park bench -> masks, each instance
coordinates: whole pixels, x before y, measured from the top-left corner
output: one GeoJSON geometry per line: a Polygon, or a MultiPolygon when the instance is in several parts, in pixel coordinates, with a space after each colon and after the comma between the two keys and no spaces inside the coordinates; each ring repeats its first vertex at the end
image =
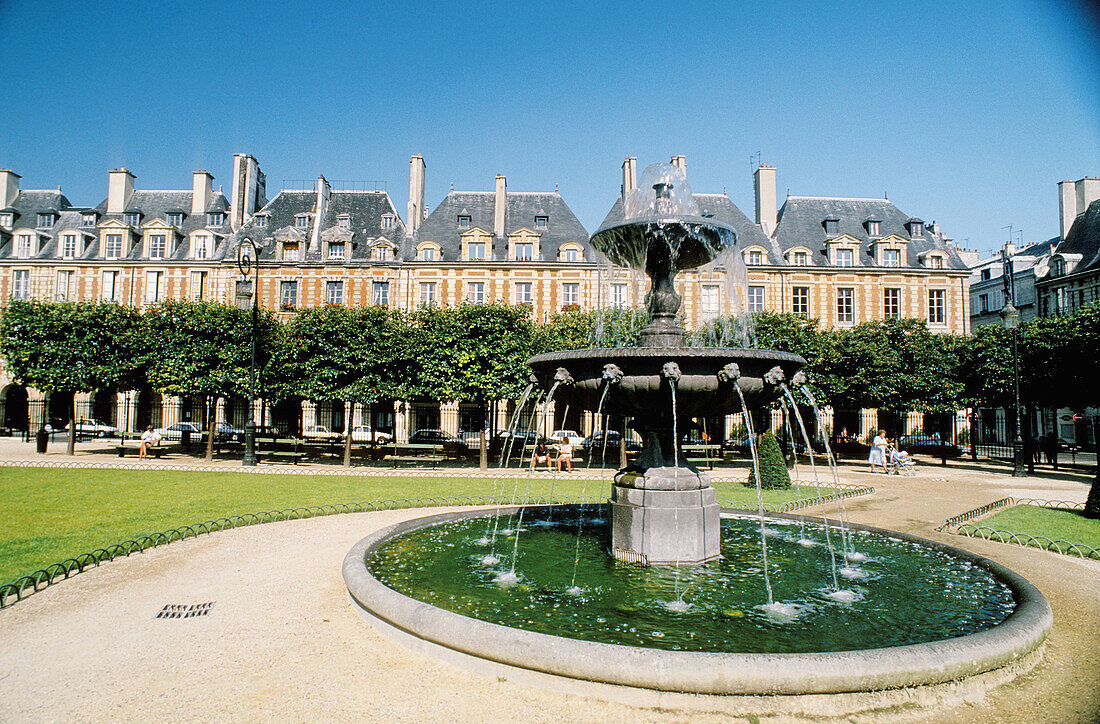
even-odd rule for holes
{"type": "MultiPolygon", "coordinates": [[[[168,445],[150,445],[147,450],[147,455],[152,455],[159,460],[163,455],[183,452],[183,446],[178,444],[172,444],[168,445]]],[[[113,446],[120,459],[128,453],[138,454],[140,450],[140,444],[128,444],[124,443],[113,446]]]]}
{"type": "Polygon", "coordinates": [[[270,462],[290,462],[297,466],[299,462],[306,457],[306,453],[301,451],[283,450],[274,450],[257,453],[258,460],[262,460],[266,459],[270,462]]]}
{"type": "Polygon", "coordinates": [[[681,448],[687,461],[697,466],[706,466],[708,470],[713,470],[713,465],[715,461],[722,461],[721,445],[685,445],[681,448]]]}
{"type": "Polygon", "coordinates": [[[411,443],[395,444],[386,447],[392,452],[385,459],[393,464],[395,470],[400,463],[418,464],[430,463],[434,470],[437,464],[445,460],[443,445],[429,444],[417,444],[411,443]]]}

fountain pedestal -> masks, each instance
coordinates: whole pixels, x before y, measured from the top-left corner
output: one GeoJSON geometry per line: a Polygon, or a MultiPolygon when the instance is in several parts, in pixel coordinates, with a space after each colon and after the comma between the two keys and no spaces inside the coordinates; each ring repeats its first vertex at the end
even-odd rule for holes
{"type": "MultiPolygon", "coordinates": [[[[611,514],[612,554],[619,560],[638,563],[679,565],[704,563],[719,557],[720,507],[716,500],[714,488],[701,476],[702,487],[688,490],[647,489],[618,484],[613,485],[610,502],[611,514]]],[[[646,474],[655,473],[663,477],[667,469],[650,469],[646,474]]],[[[681,478],[690,472],[681,469],[678,474],[681,478]]]]}

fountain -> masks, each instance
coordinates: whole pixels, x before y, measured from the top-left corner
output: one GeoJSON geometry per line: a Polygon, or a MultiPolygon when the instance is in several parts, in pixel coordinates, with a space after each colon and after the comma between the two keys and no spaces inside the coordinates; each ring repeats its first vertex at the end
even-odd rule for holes
{"type": "Polygon", "coordinates": [[[646,443],[637,461],[616,473],[608,506],[498,506],[494,509],[431,516],[394,525],[361,541],[346,555],[343,572],[349,592],[368,620],[411,645],[494,672],[543,672],[566,681],[582,681],[692,694],[829,694],[943,686],[966,676],[997,684],[1032,666],[1052,623],[1051,607],[1034,587],[1011,571],[979,556],[905,535],[859,526],[840,527],[841,554],[833,554],[832,523],[778,515],[749,519],[721,512],[710,478],[690,463],[680,448],[678,425],[688,418],[746,412],[797,391],[805,382],[802,357],[763,349],[686,346],[676,319],[681,301],[674,284],[677,273],[738,254],[735,230],[700,214],[680,169],[657,164],[645,171],[649,180],[625,199],[623,219],[604,223],[591,243],[615,264],[644,271],[651,281],[646,303],[651,320],[636,348],[584,349],[538,355],[527,361],[546,400],[630,418],[646,443]],[[498,536],[512,555],[495,553],[498,536]],[[769,578],[768,549],[778,562],[769,578]]]}

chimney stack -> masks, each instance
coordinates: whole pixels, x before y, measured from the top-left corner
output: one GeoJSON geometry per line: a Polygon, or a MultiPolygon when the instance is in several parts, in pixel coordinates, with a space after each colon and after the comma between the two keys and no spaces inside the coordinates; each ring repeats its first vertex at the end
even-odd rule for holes
{"type": "Polygon", "coordinates": [[[496,237],[503,238],[505,234],[506,192],[506,177],[502,175],[496,175],[495,197],[494,218],[494,233],[496,237]]]}
{"type": "Polygon", "coordinates": [[[408,229],[410,233],[416,231],[426,216],[424,200],[426,165],[422,155],[416,154],[410,159],[410,181],[409,200],[407,209],[408,229]]]}
{"type": "Polygon", "coordinates": [[[775,167],[762,164],[754,173],[755,209],[756,222],[765,234],[770,237],[775,229],[777,222],[776,174],[775,167]]]}
{"type": "Polygon", "coordinates": [[[683,155],[675,155],[671,157],[670,162],[673,165],[677,167],[686,175],[686,157],[683,155]]]}
{"type": "Polygon", "coordinates": [[[197,170],[193,172],[193,192],[191,214],[194,215],[204,213],[207,209],[212,198],[213,194],[212,182],[214,178],[211,174],[204,170],[197,170]]]}
{"type": "Polygon", "coordinates": [[[636,157],[627,157],[622,164],[622,177],[621,196],[625,203],[626,196],[636,187],[636,157]]]}
{"type": "Polygon", "coordinates": [[[331,193],[331,187],[323,175],[319,175],[317,181],[316,198],[314,212],[315,215],[309,248],[311,252],[320,253],[321,247],[321,231],[324,223],[328,208],[329,200],[331,193]]]}
{"type": "Polygon", "coordinates": [[[233,186],[231,192],[231,205],[230,218],[231,228],[235,231],[242,227],[258,209],[266,205],[266,177],[260,169],[257,160],[249,154],[234,154],[233,186]]]}
{"type": "Polygon", "coordinates": [[[135,176],[125,168],[109,171],[109,181],[107,213],[114,214],[124,212],[133,193],[135,176]]]}
{"type": "Polygon", "coordinates": [[[9,169],[0,169],[0,209],[9,207],[12,205],[19,193],[19,183],[20,175],[9,169]]]}

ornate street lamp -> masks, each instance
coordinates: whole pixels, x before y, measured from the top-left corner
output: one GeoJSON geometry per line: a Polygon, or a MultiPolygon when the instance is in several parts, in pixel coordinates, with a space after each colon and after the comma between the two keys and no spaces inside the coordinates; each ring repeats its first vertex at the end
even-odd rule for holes
{"type": "Polygon", "coordinates": [[[1020,401],[1019,368],[1018,362],[1017,331],[1020,313],[1010,300],[1005,305],[1000,312],[1005,328],[1012,332],[1012,349],[1015,401],[1014,405],[1016,434],[1013,443],[1014,477],[1025,477],[1024,443],[1021,432],[1023,417],[1020,401]]]}
{"type": "Polygon", "coordinates": [[[245,427],[245,448],[241,466],[257,466],[257,459],[255,449],[255,433],[256,427],[254,418],[255,402],[256,352],[256,339],[258,308],[258,273],[259,269],[258,246],[250,237],[243,237],[237,251],[237,265],[242,277],[237,283],[235,297],[238,308],[243,310],[251,307],[251,360],[250,365],[248,418],[245,427]]]}

